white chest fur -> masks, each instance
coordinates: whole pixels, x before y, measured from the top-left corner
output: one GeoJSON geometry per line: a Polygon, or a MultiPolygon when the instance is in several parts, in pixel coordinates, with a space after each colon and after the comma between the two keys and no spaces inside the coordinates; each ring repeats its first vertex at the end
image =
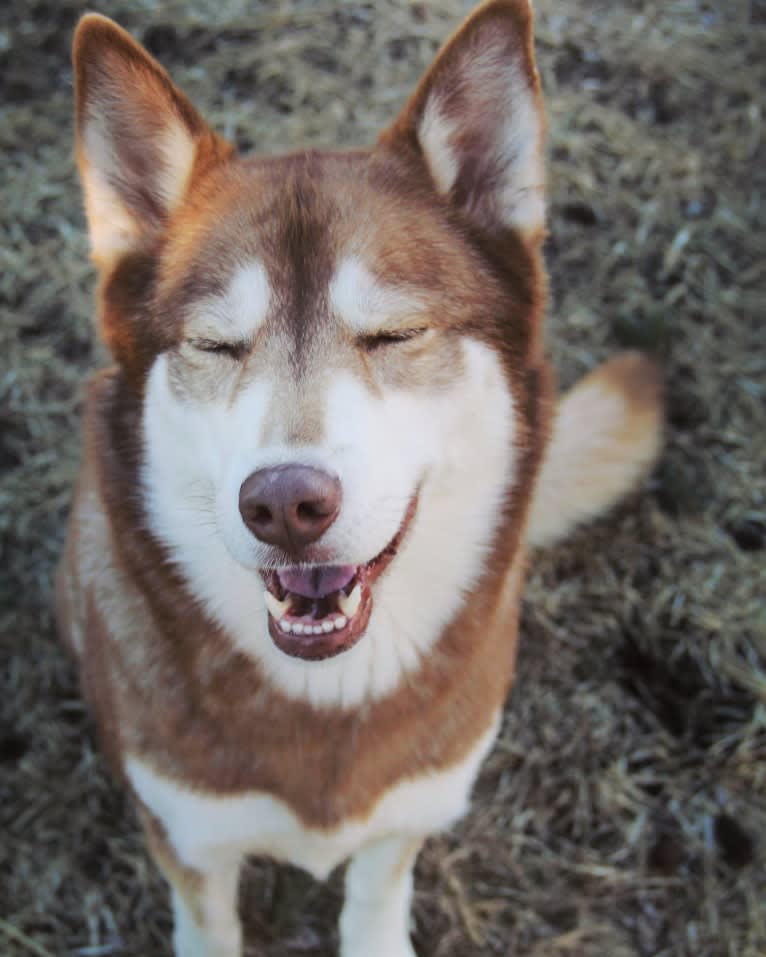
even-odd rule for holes
{"type": "Polygon", "coordinates": [[[126,763],[126,771],[137,796],[163,825],[174,852],[186,866],[205,871],[216,861],[229,861],[247,854],[261,854],[295,864],[322,880],[340,863],[365,845],[385,837],[396,835],[419,837],[450,826],[467,810],[472,786],[480,765],[494,740],[498,725],[497,720],[460,763],[442,772],[424,775],[401,782],[384,794],[367,817],[350,819],[335,829],[325,830],[305,827],[285,803],[267,794],[258,792],[229,796],[193,790],[156,772],[146,763],[132,756],[126,763]]]}

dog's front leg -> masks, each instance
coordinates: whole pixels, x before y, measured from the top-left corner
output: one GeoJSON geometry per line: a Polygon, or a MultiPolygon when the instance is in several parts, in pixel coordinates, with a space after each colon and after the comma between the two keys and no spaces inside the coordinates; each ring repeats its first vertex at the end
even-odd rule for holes
{"type": "Polygon", "coordinates": [[[409,934],[411,901],[413,880],[412,869],[423,839],[408,836],[388,838],[365,847],[353,856],[346,873],[346,897],[340,920],[341,957],[415,957],[409,934]]]}
{"type": "Polygon", "coordinates": [[[198,875],[193,887],[172,885],[172,896],[174,919],[174,957],[241,957],[242,945],[241,928],[236,905],[239,866],[225,864],[198,875]]]}
{"type": "Polygon", "coordinates": [[[189,868],[180,861],[165,837],[164,831],[157,821],[148,814],[142,813],[150,853],[171,886],[174,921],[174,957],[242,957],[242,931],[237,909],[237,897],[241,859],[237,857],[215,859],[203,870],[189,868]]]}

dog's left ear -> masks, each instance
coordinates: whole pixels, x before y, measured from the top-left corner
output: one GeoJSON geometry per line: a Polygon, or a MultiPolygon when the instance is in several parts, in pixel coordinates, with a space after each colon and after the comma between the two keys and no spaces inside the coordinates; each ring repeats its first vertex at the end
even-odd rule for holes
{"type": "Polygon", "coordinates": [[[435,188],[461,210],[475,228],[488,232],[512,228],[530,242],[540,241],[544,231],[544,170],[543,155],[544,117],[533,47],[532,15],[529,0],[488,0],[472,14],[446,44],[392,127],[381,136],[380,144],[398,150],[413,150],[425,163],[435,188]]]}

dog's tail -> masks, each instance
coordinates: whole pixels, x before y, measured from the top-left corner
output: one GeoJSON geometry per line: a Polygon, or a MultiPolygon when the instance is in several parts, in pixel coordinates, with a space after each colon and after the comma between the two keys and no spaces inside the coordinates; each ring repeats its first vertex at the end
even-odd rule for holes
{"type": "Polygon", "coordinates": [[[532,502],[529,526],[529,543],[536,546],[548,545],[560,539],[577,525],[606,511],[628,492],[650,469],[657,457],[661,444],[663,414],[662,381],[658,366],[650,357],[638,352],[625,352],[598,367],[579,382],[560,400],[552,435],[532,502]]]}

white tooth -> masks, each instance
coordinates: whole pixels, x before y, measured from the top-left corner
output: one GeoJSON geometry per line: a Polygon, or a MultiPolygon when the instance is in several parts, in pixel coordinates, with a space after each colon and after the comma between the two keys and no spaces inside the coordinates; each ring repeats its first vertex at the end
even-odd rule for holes
{"type": "Polygon", "coordinates": [[[291,628],[291,624],[288,622],[283,620],[279,622],[280,629],[284,632],[290,633],[292,629],[291,628]]]}
{"type": "MultiPolygon", "coordinates": [[[[301,622],[297,622],[292,625],[292,631],[297,634],[304,634],[304,626],[301,622]]],[[[310,632],[310,626],[309,629],[310,632]]]]}
{"type": "Polygon", "coordinates": [[[334,620],[334,628],[337,630],[341,630],[345,627],[347,623],[347,618],[342,615],[335,619],[334,620]]]}
{"type": "Polygon", "coordinates": [[[329,633],[334,630],[334,626],[332,621],[324,621],[320,629],[325,633],[329,633]]]}
{"type": "Polygon", "coordinates": [[[290,602],[288,598],[284,601],[280,601],[270,592],[267,589],[264,593],[264,600],[268,610],[277,622],[290,610],[290,602]]]}
{"type": "Polygon", "coordinates": [[[323,632],[322,626],[313,626],[313,634],[318,635],[322,634],[323,632]]]}
{"type": "Polygon", "coordinates": [[[362,595],[360,584],[356,584],[351,593],[347,596],[340,594],[337,600],[337,603],[340,609],[348,618],[352,618],[360,606],[362,595]]]}

